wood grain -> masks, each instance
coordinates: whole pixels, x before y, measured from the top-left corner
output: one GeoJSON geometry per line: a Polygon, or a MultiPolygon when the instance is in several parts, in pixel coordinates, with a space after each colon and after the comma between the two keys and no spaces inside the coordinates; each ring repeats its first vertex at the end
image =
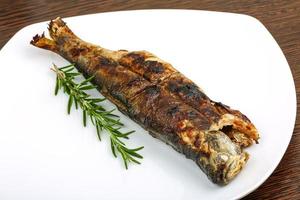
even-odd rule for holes
{"type": "MultiPolygon", "coordinates": [[[[174,0],[170,1],[148,0],[131,0],[127,1],[117,0],[112,1],[78,0],[61,1],[39,0],[23,1],[17,0],[13,1],[7,0],[0,0],[0,48],[21,28],[30,24],[51,19],[57,16],[65,17],[102,12],[121,10],[146,9],[163,8],[208,10],[241,13],[247,14],[255,17],[261,21],[272,34],[282,49],[290,65],[294,77],[297,94],[297,107],[299,111],[300,73],[300,0],[255,0],[243,1],[237,0],[215,1],[201,0],[188,1],[174,0]]],[[[292,140],[284,157],[275,171],[267,181],[255,191],[248,195],[243,199],[300,199],[300,119],[297,111],[297,118],[292,140]]]]}

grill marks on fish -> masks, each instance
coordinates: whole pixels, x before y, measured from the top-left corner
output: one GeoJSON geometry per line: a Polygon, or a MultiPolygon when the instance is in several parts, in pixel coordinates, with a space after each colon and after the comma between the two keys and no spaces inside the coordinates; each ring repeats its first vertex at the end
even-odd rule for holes
{"type": "MultiPolygon", "coordinates": [[[[90,76],[95,75],[94,81],[97,85],[106,86],[103,89],[107,95],[109,94],[111,98],[115,98],[114,103],[119,107],[126,108],[126,110],[130,108],[128,99],[134,98],[134,96],[142,91],[147,87],[148,87],[152,84],[143,78],[138,74],[129,70],[125,67],[121,65],[116,61],[111,58],[106,57],[102,55],[102,49],[92,48],[85,44],[81,44],[78,52],[74,53],[73,49],[76,49],[78,46],[76,42],[73,44],[68,44],[68,46],[74,46],[71,50],[64,54],[66,59],[78,64],[83,70],[86,76],[90,76]]],[[[69,42],[70,43],[74,42],[71,39],[69,42]]]]}
{"type": "Polygon", "coordinates": [[[171,93],[198,111],[206,116],[211,123],[217,123],[224,114],[229,113],[235,115],[251,124],[249,119],[244,115],[238,111],[230,109],[229,107],[223,104],[212,101],[207,97],[201,89],[190,80],[175,70],[169,64],[164,62],[157,58],[152,54],[145,51],[140,51],[136,52],[132,52],[125,55],[118,62],[132,71],[141,75],[148,80],[154,84],[158,84],[162,87],[164,87],[171,93]]]}
{"type": "MultiPolygon", "coordinates": [[[[210,125],[206,118],[189,106],[183,103],[178,99],[170,97],[165,90],[157,86],[150,86],[143,91],[139,94],[129,101],[132,109],[134,112],[130,115],[137,121],[142,122],[144,127],[154,132],[158,130],[162,130],[159,136],[163,141],[168,142],[168,140],[173,141],[178,141],[178,137],[181,138],[181,133],[183,132],[192,131],[196,132],[199,128],[203,130],[208,129],[210,125]],[[188,127],[183,123],[187,123],[190,125],[188,127]],[[191,117],[190,113],[195,113],[191,117]]],[[[195,137],[192,135],[188,135],[188,137],[195,137]]]]}
{"type": "Polygon", "coordinates": [[[173,73],[177,71],[168,65],[170,64],[164,63],[162,62],[158,59],[152,54],[145,51],[140,51],[138,52],[131,52],[122,56],[120,60],[119,61],[120,64],[126,67],[132,71],[139,74],[149,81],[153,83],[158,83],[168,77],[173,73]]]}
{"type": "Polygon", "coordinates": [[[128,108],[130,107],[129,100],[133,98],[139,93],[149,86],[150,84],[149,82],[143,79],[142,79],[136,74],[132,72],[127,70],[122,66],[119,65],[115,67],[101,67],[97,70],[95,79],[99,82],[97,83],[100,84],[106,85],[108,92],[115,98],[119,100],[128,108]]]}
{"type": "Polygon", "coordinates": [[[192,141],[196,145],[194,149],[200,148],[201,143],[200,136],[197,136],[201,130],[208,130],[210,126],[209,120],[203,115],[193,108],[188,105],[183,104],[181,100],[175,97],[169,95],[167,90],[159,85],[153,85],[146,88],[140,93],[136,95],[133,99],[129,99],[129,103],[131,107],[131,117],[135,119],[135,121],[139,121],[143,123],[143,127],[145,127],[153,132],[156,132],[156,130],[162,130],[159,136],[163,141],[168,142],[168,140],[173,141],[178,141],[178,137],[182,139],[182,135],[187,138],[188,141],[192,141]]]}
{"type": "Polygon", "coordinates": [[[104,67],[102,66],[109,67],[115,67],[119,64],[117,62],[111,59],[101,56],[99,58],[99,66],[104,67]]]}
{"type": "Polygon", "coordinates": [[[140,52],[132,52],[122,57],[119,61],[120,64],[127,67],[131,70],[142,75],[148,80],[153,82],[153,84],[157,84],[161,87],[163,87],[170,92],[177,98],[179,98],[184,102],[191,106],[198,111],[204,115],[210,123],[215,123],[219,120],[221,115],[211,102],[211,100],[191,81],[178,72],[175,71],[170,67],[167,64],[156,61],[148,60],[145,59],[154,58],[154,55],[147,52],[142,51],[140,52]],[[151,72],[150,75],[154,76],[159,73],[159,77],[150,77],[147,72],[151,72]],[[156,73],[152,72],[155,71],[156,73]]]}
{"type": "Polygon", "coordinates": [[[167,80],[162,83],[162,87],[166,88],[169,92],[176,96],[199,112],[203,114],[209,119],[211,123],[216,123],[220,118],[222,114],[220,114],[211,101],[201,90],[200,88],[191,81],[179,73],[173,73],[167,80]]]}
{"type": "Polygon", "coordinates": [[[159,74],[164,72],[164,69],[163,64],[157,61],[153,61],[149,60],[147,62],[146,60],[143,64],[143,66],[147,69],[146,72],[151,73],[159,74]]]}
{"type": "Polygon", "coordinates": [[[204,113],[211,121],[215,123],[219,120],[221,115],[211,102],[211,100],[191,81],[185,77],[180,73],[174,70],[168,64],[153,60],[145,60],[148,59],[155,58],[154,55],[147,52],[142,51],[140,52],[135,52],[129,53],[121,58],[120,64],[127,67],[131,70],[135,72],[140,74],[148,80],[163,87],[165,87],[172,93],[179,98],[184,102],[185,102],[201,113],[204,113]]]}

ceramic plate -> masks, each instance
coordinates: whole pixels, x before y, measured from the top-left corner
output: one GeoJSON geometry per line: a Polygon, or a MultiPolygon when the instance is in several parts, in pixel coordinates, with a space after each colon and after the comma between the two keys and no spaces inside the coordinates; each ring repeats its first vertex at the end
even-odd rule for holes
{"type": "MultiPolygon", "coordinates": [[[[264,182],[274,170],[283,156],[291,139],[296,115],[296,99],[294,83],[289,66],[279,46],[265,27],[255,18],[244,15],[204,11],[178,10],[141,10],[137,11],[113,12],[67,18],[65,20],[71,28],[80,38],[110,49],[147,50],[165,60],[202,87],[209,97],[216,101],[220,101],[242,111],[250,118],[257,127],[261,136],[260,143],[247,149],[251,156],[243,171],[228,185],[223,187],[212,184],[195,164],[160,141],[151,137],[148,133],[121,113],[117,112],[128,129],[136,131],[128,142],[131,147],[145,146],[141,153],[144,157],[141,165],[131,165],[126,171],[121,160],[113,157],[110,151],[108,138],[103,138],[102,142],[98,141],[94,126],[83,127],[80,111],[73,111],[69,117],[66,112],[67,96],[63,94],[54,97],[55,74],[50,70],[52,63],[62,66],[68,62],[53,53],[28,45],[33,35],[47,31],[47,22],[38,23],[26,27],[19,31],[0,51],[1,74],[0,83],[1,98],[0,103],[0,198],[4,200],[9,199],[28,199],[32,200],[49,199],[128,199],[132,200],[151,199],[236,199],[248,194],[264,182]]],[[[108,102],[104,104],[108,108],[115,107],[108,102]]]]}

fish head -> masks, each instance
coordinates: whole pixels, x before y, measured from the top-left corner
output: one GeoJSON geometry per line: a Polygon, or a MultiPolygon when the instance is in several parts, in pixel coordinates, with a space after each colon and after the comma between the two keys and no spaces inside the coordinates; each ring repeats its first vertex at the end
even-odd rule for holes
{"type": "Polygon", "coordinates": [[[208,154],[205,158],[206,158],[205,165],[205,170],[209,173],[212,180],[214,182],[221,185],[225,185],[231,181],[241,170],[249,158],[249,154],[243,151],[238,145],[231,141],[231,140],[226,134],[221,131],[209,131],[206,135],[206,142],[208,149],[208,154]]]}

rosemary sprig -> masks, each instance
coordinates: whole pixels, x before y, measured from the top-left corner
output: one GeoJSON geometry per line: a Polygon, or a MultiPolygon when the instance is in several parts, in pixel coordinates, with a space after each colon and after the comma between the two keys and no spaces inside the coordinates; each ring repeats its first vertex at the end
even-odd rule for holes
{"type": "Polygon", "coordinates": [[[56,78],[55,95],[57,95],[59,90],[63,89],[62,90],[69,95],[67,110],[68,114],[70,114],[73,103],[76,109],[81,108],[83,115],[83,125],[86,126],[88,118],[96,128],[97,134],[100,141],[101,141],[101,131],[104,130],[109,134],[111,146],[111,150],[115,158],[119,152],[123,160],[126,169],[128,169],[128,163],[133,162],[139,164],[141,163],[137,160],[144,158],[137,152],[142,149],[144,146],[132,149],[128,148],[122,139],[129,139],[129,135],[135,131],[124,132],[120,132],[123,125],[120,121],[118,116],[113,114],[114,109],[108,111],[103,108],[99,103],[105,100],[105,98],[93,98],[88,94],[85,91],[97,88],[89,82],[93,79],[93,76],[79,83],[75,82],[75,78],[82,75],[76,71],[73,64],[67,66],[59,68],[55,65],[51,69],[55,72],[57,76],[56,78]]]}

